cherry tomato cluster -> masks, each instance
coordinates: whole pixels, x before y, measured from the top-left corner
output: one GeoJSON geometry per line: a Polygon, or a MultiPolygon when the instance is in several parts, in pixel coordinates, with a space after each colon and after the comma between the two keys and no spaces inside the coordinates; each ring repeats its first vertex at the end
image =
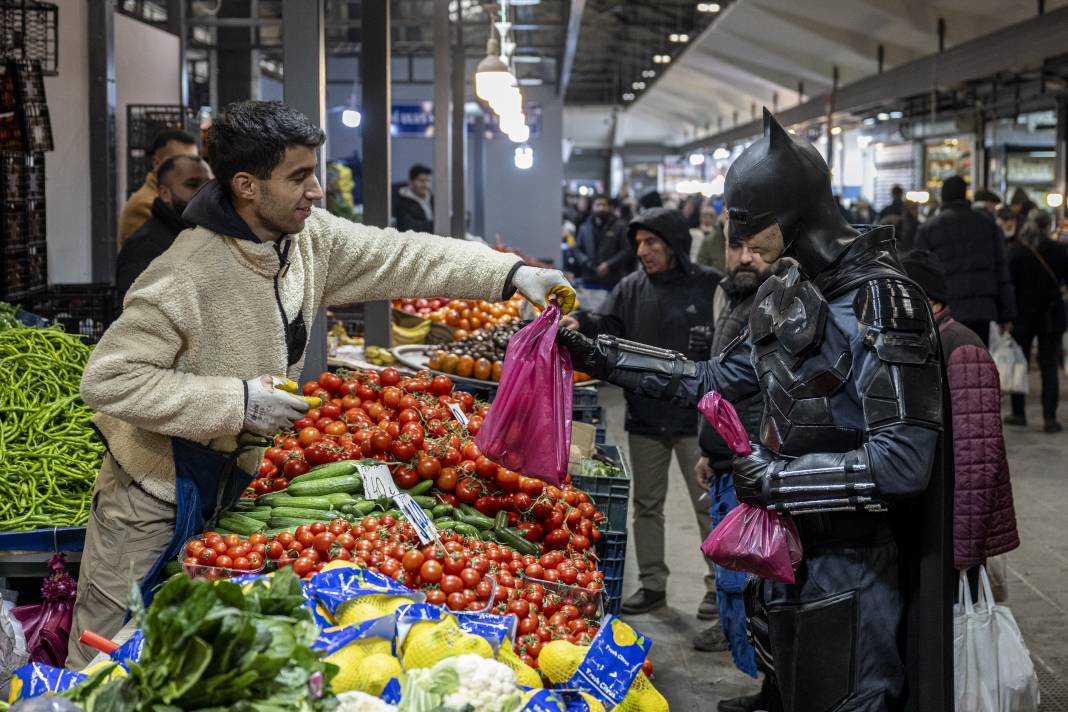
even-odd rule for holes
{"type": "Polygon", "coordinates": [[[454,392],[451,379],[424,371],[411,378],[402,378],[396,369],[386,368],[381,371],[326,373],[304,385],[303,394],[323,399],[321,407],[309,410],[305,417],[294,423],[294,429],[275,436],[273,447],[267,450],[248,494],[252,496],[285,489],[293,478],[301,476],[317,465],[344,459],[356,460],[371,457],[389,464],[399,487],[409,488],[423,479],[433,479],[443,492],[452,492],[461,473],[456,467],[462,464],[461,437],[469,439],[478,432],[489,405],[475,403],[474,396],[465,392],[454,392]],[[449,404],[456,404],[469,417],[466,429],[453,419],[449,404]]]}
{"type": "Polygon", "coordinates": [[[187,542],[185,549],[184,568],[191,575],[214,580],[240,573],[255,573],[264,569],[268,539],[263,533],[251,534],[247,539],[235,534],[224,535],[209,531],[187,542]]]}

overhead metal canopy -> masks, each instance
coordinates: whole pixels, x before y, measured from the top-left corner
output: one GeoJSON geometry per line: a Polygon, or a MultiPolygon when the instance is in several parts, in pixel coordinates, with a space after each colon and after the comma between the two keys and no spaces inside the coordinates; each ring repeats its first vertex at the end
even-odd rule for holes
{"type": "MultiPolygon", "coordinates": [[[[636,100],[626,107],[626,142],[688,143],[748,124],[762,104],[782,112],[830,91],[836,66],[843,88],[879,74],[881,46],[883,79],[894,69],[939,52],[939,20],[946,29],[942,41],[948,52],[972,40],[1037,17],[1039,4],[1032,0],[878,0],[822,0],[818,3],[799,3],[794,0],[740,0],[725,6],[713,23],[643,91],[635,91],[636,100]]],[[[982,59],[988,73],[1010,70],[1011,55],[988,53],[982,59]]],[[[1068,5],[1068,0],[1045,0],[1046,19],[1068,5]]],[[[626,105],[621,94],[605,98],[605,103],[626,105]]],[[[642,69],[659,69],[644,52],[642,69]]],[[[881,89],[877,80],[868,86],[877,96],[881,89]]],[[[628,61],[622,57],[617,64],[626,68],[628,61]]],[[[913,80],[931,79],[917,73],[913,80]]],[[[626,47],[617,52],[625,58],[626,47]]],[[[943,63],[938,71],[949,71],[943,63]]]]}

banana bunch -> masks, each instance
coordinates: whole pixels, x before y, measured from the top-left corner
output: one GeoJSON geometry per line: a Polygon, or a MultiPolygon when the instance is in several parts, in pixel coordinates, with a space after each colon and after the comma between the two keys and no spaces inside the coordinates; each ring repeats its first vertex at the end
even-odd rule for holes
{"type": "Polygon", "coordinates": [[[328,335],[337,338],[339,344],[346,345],[362,345],[364,342],[362,337],[350,337],[342,324],[335,323],[329,330],[328,335]]]}
{"type": "Polygon", "coordinates": [[[365,347],[365,356],[367,361],[375,365],[384,366],[388,366],[394,364],[396,360],[393,354],[387,349],[376,346],[369,345],[365,347]]]}
{"type": "Polygon", "coordinates": [[[397,345],[420,344],[425,343],[427,337],[430,331],[432,324],[431,320],[424,320],[418,326],[412,327],[405,327],[394,324],[392,326],[392,337],[393,343],[397,345]]]}

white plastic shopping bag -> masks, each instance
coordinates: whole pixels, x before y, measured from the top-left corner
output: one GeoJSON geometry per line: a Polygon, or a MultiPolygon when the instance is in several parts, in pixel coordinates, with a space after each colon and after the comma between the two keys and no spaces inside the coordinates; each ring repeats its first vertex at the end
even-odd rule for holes
{"type": "Polygon", "coordinates": [[[992,324],[990,334],[990,353],[999,372],[1001,389],[1003,393],[1010,393],[1026,395],[1028,391],[1028,359],[1019,345],[1009,333],[1001,334],[996,326],[992,324]]]}
{"type": "Polygon", "coordinates": [[[985,567],[980,567],[980,584],[977,601],[973,603],[965,572],[960,573],[959,603],[954,608],[954,644],[955,708],[957,712],[1037,712],[1040,699],[1038,680],[1028,651],[1011,611],[1007,607],[995,605],[985,567]]]}

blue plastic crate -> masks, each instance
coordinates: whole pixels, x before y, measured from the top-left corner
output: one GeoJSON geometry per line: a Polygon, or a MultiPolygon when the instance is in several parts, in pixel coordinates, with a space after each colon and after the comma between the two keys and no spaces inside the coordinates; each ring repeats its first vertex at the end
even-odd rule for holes
{"type": "Polygon", "coordinates": [[[602,532],[601,538],[596,547],[600,568],[605,577],[603,585],[603,605],[605,613],[618,614],[620,610],[627,540],[627,530],[619,531],[606,530],[602,532]]]}
{"type": "Polygon", "coordinates": [[[86,531],[86,527],[59,527],[54,528],[0,533],[0,551],[36,551],[59,552],[78,552],[83,551],[86,531]]]}
{"type": "Polygon", "coordinates": [[[587,493],[597,508],[605,514],[606,518],[603,528],[612,531],[627,531],[627,524],[631,477],[629,465],[621,450],[616,446],[599,444],[598,449],[610,459],[621,466],[624,472],[623,477],[612,478],[587,475],[572,475],[572,484],[587,493]]]}

